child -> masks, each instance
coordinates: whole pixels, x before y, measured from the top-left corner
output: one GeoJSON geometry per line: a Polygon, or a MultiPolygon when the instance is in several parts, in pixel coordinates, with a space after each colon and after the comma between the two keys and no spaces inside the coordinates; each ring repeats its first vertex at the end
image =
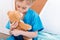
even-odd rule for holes
{"type": "MultiPolygon", "coordinates": [[[[43,25],[42,25],[39,15],[38,17],[38,13],[37,13],[33,10],[29,8],[31,5],[31,3],[27,0],[17,0],[16,3],[16,10],[20,11],[23,15],[22,20],[25,21],[23,22],[32,26],[32,29],[27,32],[20,30],[14,29],[16,30],[11,31],[12,36],[9,37],[5,40],[24,40],[23,37],[24,36],[29,37],[27,38],[32,38],[32,40],[37,40],[37,38],[38,32],[42,30],[43,29],[43,25]]],[[[9,20],[6,26],[9,30],[11,27],[16,27],[18,24],[18,22],[14,23],[16,24],[11,24],[11,25],[10,27],[10,22],[9,20]]]]}

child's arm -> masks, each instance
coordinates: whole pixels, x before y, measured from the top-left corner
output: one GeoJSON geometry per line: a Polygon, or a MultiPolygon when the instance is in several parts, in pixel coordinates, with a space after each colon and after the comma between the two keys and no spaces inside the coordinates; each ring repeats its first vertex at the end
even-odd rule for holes
{"type": "Polygon", "coordinates": [[[23,31],[21,31],[21,35],[25,36],[29,38],[32,38],[37,37],[38,33],[38,31],[32,32],[25,31],[27,32],[23,31]]]}
{"type": "Polygon", "coordinates": [[[15,22],[11,24],[10,25],[10,21],[8,21],[6,25],[6,27],[7,29],[14,28],[18,25],[17,21],[15,24],[15,22]]]}
{"type": "Polygon", "coordinates": [[[29,38],[32,38],[37,37],[38,31],[32,32],[25,31],[14,29],[16,30],[11,31],[11,32],[14,36],[18,36],[21,35],[25,36],[29,38]]]}

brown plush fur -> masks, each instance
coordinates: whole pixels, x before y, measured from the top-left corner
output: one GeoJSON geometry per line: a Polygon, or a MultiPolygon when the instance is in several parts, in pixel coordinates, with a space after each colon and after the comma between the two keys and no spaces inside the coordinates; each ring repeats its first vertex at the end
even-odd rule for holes
{"type": "MultiPolygon", "coordinates": [[[[26,31],[31,29],[31,26],[20,21],[21,17],[20,13],[17,11],[10,11],[8,12],[8,16],[11,24],[12,23],[15,21],[16,22],[17,20],[18,24],[18,25],[15,29],[26,31]]],[[[25,40],[29,40],[29,38],[24,37],[25,40]]]]}

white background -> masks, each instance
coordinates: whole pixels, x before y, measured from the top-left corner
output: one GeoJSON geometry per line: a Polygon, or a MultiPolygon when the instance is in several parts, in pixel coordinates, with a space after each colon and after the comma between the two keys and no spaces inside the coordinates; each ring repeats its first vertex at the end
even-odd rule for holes
{"type": "MultiPolygon", "coordinates": [[[[46,4],[41,12],[40,17],[41,15],[41,19],[45,29],[43,30],[45,31],[56,34],[60,34],[60,0],[48,0],[46,4]]],[[[14,10],[14,4],[13,6],[14,2],[13,1],[15,0],[0,0],[0,32],[3,32],[3,30],[5,34],[6,33],[8,32],[6,28],[5,27],[6,24],[8,20],[7,13],[7,11],[12,10],[14,10]]]]}
{"type": "Polygon", "coordinates": [[[14,0],[0,0],[0,32],[7,33],[8,31],[5,27],[6,24],[8,20],[7,12],[10,10],[14,10],[14,0]]]}
{"type": "Polygon", "coordinates": [[[41,18],[45,29],[43,30],[45,31],[56,34],[60,34],[60,0],[48,0],[46,4],[41,13],[41,18]]]}

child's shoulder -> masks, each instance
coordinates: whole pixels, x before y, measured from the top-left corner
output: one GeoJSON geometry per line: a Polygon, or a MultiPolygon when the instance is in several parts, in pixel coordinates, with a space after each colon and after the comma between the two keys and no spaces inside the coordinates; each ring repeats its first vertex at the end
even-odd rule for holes
{"type": "Polygon", "coordinates": [[[38,16],[38,13],[32,9],[30,8],[29,8],[28,12],[31,16],[32,15],[38,16]]]}

